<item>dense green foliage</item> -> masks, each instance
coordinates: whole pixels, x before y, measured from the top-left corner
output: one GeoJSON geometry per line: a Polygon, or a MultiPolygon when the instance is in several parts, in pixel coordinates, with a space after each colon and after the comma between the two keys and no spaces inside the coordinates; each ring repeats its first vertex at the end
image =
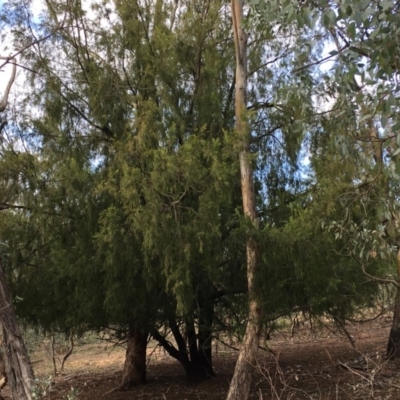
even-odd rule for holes
{"type": "Polygon", "coordinates": [[[260,230],[256,232],[242,216],[238,156],[240,141],[233,128],[234,56],[228,1],[103,1],[86,8],[79,2],[66,3],[49,0],[36,23],[25,4],[11,0],[1,8],[2,24],[10,29],[16,49],[36,40],[20,54],[27,86],[16,95],[16,115],[10,111],[1,116],[11,123],[2,129],[0,164],[0,238],[21,317],[37,326],[66,332],[134,325],[153,333],[164,326],[211,331],[241,331],[246,290],[245,237],[253,234],[259,243],[261,270],[259,278],[266,322],[299,309],[317,315],[327,313],[343,323],[358,308],[371,304],[379,286],[362,272],[383,278],[392,272],[392,257],[396,239],[389,221],[397,206],[397,171],[400,143],[395,122],[398,112],[398,6],[388,2],[373,3],[357,2],[253,2],[247,26],[249,33],[249,91],[247,119],[252,133],[251,153],[255,171],[260,230]],[[327,59],[334,61],[330,69],[319,68],[327,59]],[[337,48],[324,56],[327,45],[337,48]]]}

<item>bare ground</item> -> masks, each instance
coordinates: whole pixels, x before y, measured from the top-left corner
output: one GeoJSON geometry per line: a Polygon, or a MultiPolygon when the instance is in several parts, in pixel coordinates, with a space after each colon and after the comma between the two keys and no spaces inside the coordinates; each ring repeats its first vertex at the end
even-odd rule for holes
{"type": "MultiPolygon", "coordinates": [[[[356,343],[357,350],[353,349],[345,334],[336,332],[333,328],[320,328],[313,330],[307,324],[298,328],[292,338],[289,328],[276,331],[272,334],[268,344],[275,354],[265,351],[260,352],[251,399],[290,399],[294,400],[311,399],[331,400],[342,399],[400,399],[400,361],[386,361],[384,357],[391,320],[386,316],[373,321],[361,324],[355,323],[346,327],[356,343]]],[[[124,348],[106,349],[103,343],[81,344],[67,361],[64,374],[55,378],[46,398],[53,400],[67,399],[72,387],[79,395],[68,400],[92,400],[100,399],[113,400],[224,400],[235,363],[236,352],[221,344],[216,344],[214,361],[217,377],[195,386],[188,386],[182,367],[158,348],[149,346],[148,360],[148,384],[125,392],[110,392],[119,384],[124,357],[124,348]]],[[[33,361],[37,376],[45,378],[52,374],[51,358],[43,348],[36,352],[33,361]]],[[[8,393],[4,391],[6,399],[8,393]]]]}

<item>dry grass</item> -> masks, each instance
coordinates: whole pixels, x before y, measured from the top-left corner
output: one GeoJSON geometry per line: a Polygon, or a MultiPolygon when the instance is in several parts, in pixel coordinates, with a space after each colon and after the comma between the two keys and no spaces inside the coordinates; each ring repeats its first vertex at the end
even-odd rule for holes
{"type": "MultiPolygon", "coordinates": [[[[390,325],[390,318],[382,317],[366,324],[349,324],[348,331],[356,341],[357,349],[353,349],[344,334],[337,331],[332,327],[310,327],[307,323],[298,325],[294,331],[289,324],[274,332],[267,344],[274,350],[276,355],[261,350],[256,369],[254,390],[251,398],[255,400],[303,400],[349,400],[364,399],[393,400],[400,399],[400,362],[387,362],[383,357],[390,325]]],[[[124,349],[120,347],[113,348],[104,342],[92,341],[89,343],[77,345],[73,353],[66,363],[64,374],[53,379],[54,384],[47,398],[54,400],[64,399],[71,387],[78,388],[80,400],[104,399],[115,400],[193,400],[224,400],[234,366],[236,354],[232,349],[219,343],[215,348],[214,361],[217,377],[197,386],[187,386],[182,367],[151,342],[148,351],[148,385],[135,388],[127,392],[116,392],[105,395],[119,384],[124,360],[124,349]]],[[[46,343],[42,342],[33,354],[34,367],[37,375],[44,378],[53,375],[52,359],[46,343]]]]}

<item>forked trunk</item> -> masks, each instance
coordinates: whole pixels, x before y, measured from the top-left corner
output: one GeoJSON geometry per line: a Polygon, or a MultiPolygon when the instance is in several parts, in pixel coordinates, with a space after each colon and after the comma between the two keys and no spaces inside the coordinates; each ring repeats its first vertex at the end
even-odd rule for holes
{"type": "Polygon", "coordinates": [[[13,305],[9,287],[5,277],[3,266],[0,258],[0,311],[3,333],[4,361],[8,382],[10,386],[13,400],[32,400],[31,385],[34,379],[34,374],[28,353],[25,346],[20,330],[13,305]]]}
{"type": "MultiPolygon", "coordinates": [[[[400,357],[400,288],[397,286],[396,292],[395,303],[395,307],[392,325],[392,327],[390,331],[388,344],[387,349],[387,357],[391,359],[398,358],[400,357]]],[[[397,255],[397,274],[398,282],[400,282],[400,249],[397,255]]]]}
{"type": "Polygon", "coordinates": [[[203,381],[208,378],[216,376],[213,368],[212,359],[212,329],[213,313],[209,314],[209,310],[200,309],[199,325],[197,335],[195,331],[194,324],[187,324],[188,330],[188,343],[190,358],[185,361],[186,367],[185,369],[187,377],[188,383],[197,383],[203,381]]]}
{"type": "MultiPolygon", "coordinates": [[[[231,0],[231,4],[235,45],[236,63],[235,106],[236,128],[238,133],[242,140],[242,150],[239,155],[241,179],[241,185],[244,215],[250,220],[254,227],[258,227],[253,179],[253,172],[250,160],[250,133],[245,116],[247,105],[247,35],[242,26],[243,16],[243,0],[231,0]]],[[[248,237],[246,245],[248,291],[249,299],[248,318],[246,330],[240,350],[234,373],[226,400],[247,400],[250,393],[254,365],[260,339],[261,323],[261,311],[258,302],[257,289],[255,281],[255,275],[257,270],[258,260],[257,244],[252,237],[248,237]]]]}
{"type": "Polygon", "coordinates": [[[146,383],[146,355],[148,334],[129,326],[127,338],[127,346],[122,381],[119,387],[120,390],[125,390],[146,383]]]}
{"type": "Polygon", "coordinates": [[[194,321],[188,318],[186,324],[185,334],[183,335],[175,319],[171,318],[169,321],[171,331],[177,344],[177,348],[156,330],[153,330],[151,334],[167,352],[171,356],[177,360],[181,364],[185,371],[188,383],[195,384],[203,381],[208,378],[215,376],[212,361],[212,328],[214,313],[212,302],[207,307],[201,308],[199,312],[200,314],[198,332],[196,332],[194,321]]]}

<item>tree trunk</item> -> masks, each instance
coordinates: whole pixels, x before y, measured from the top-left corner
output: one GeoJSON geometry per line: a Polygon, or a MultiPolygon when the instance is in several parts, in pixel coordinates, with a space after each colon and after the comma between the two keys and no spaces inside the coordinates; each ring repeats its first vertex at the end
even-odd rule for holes
{"type": "Polygon", "coordinates": [[[178,349],[168,340],[155,329],[151,333],[154,339],[158,341],[160,345],[164,348],[169,355],[177,360],[181,364],[185,371],[186,375],[189,381],[192,374],[193,368],[186,349],[186,345],[182,347],[185,342],[183,336],[179,332],[175,332],[176,325],[171,323],[170,319],[170,324],[171,330],[178,345],[178,349]],[[182,340],[178,339],[180,334],[182,340]]]}
{"type": "Polygon", "coordinates": [[[12,301],[10,290],[5,277],[3,266],[0,258],[0,307],[1,313],[0,315],[2,324],[3,334],[4,358],[8,382],[10,386],[13,400],[32,400],[31,389],[31,385],[34,379],[34,373],[32,367],[19,327],[12,301]]]}
{"type": "MultiPolygon", "coordinates": [[[[0,355],[0,391],[7,383],[7,378],[5,364],[3,354],[3,352],[1,352],[0,355]]],[[[3,398],[0,393],[0,400],[1,400],[5,399],[3,398]]]]}
{"type": "Polygon", "coordinates": [[[198,354],[197,356],[199,365],[202,367],[207,377],[215,377],[215,372],[213,368],[212,357],[212,331],[214,319],[214,308],[213,299],[205,298],[202,302],[202,306],[199,311],[198,345],[198,354]]]}
{"type": "MultiPolygon", "coordinates": [[[[388,343],[387,348],[387,352],[386,356],[391,359],[398,358],[400,357],[400,288],[398,287],[396,288],[395,307],[391,331],[390,331],[388,343]]],[[[400,281],[400,249],[397,255],[397,277],[399,283],[400,281]]]]}
{"type": "Polygon", "coordinates": [[[119,387],[120,390],[125,390],[142,384],[146,384],[146,355],[148,334],[134,328],[130,326],[128,329],[126,353],[122,381],[119,387]]]}
{"type": "Polygon", "coordinates": [[[187,322],[188,332],[188,342],[190,358],[186,371],[188,382],[193,383],[197,383],[214,376],[215,374],[212,363],[212,333],[213,313],[214,312],[200,307],[199,314],[199,325],[197,335],[193,321],[187,322]]]}
{"type": "MultiPolygon", "coordinates": [[[[249,218],[254,227],[258,227],[253,179],[253,170],[249,159],[250,151],[250,134],[247,123],[244,119],[247,106],[247,35],[242,26],[243,16],[243,0],[231,0],[236,60],[235,106],[236,128],[238,133],[242,139],[243,148],[239,155],[243,206],[244,215],[249,218]]],[[[261,325],[261,310],[258,302],[255,278],[258,262],[257,244],[252,237],[248,237],[246,245],[248,291],[249,299],[248,318],[246,330],[240,350],[234,373],[226,400],[248,400],[252,381],[252,374],[260,339],[261,325]]]]}
{"type": "Polygon", "coordinates": [[[151,334],[167,352],[171,356],[177,360],[182,366],[185,371],[188,383],[195,384],[215,375],[212,364],[211,349],[212,338],[211,333],[213,319],[208,324],[204,324],[197,334],[195,330],[194,322],[189,319],[186,322],[186,331],[188,339],[186,342],[175,320],[170,317],[169,324],[178,348],[174,347],[171,342],[165,339],[157,330],[153,330],[151,334]]]}

